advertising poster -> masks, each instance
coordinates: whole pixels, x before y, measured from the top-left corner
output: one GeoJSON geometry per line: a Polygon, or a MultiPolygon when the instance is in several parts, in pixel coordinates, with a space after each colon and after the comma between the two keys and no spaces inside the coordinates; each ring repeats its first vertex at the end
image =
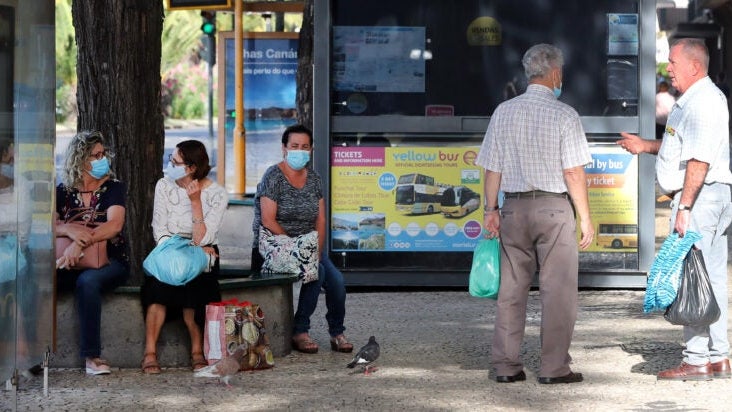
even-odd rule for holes
{"type": "MultiPolygon", "coordinates": [[[[256,192],[256,185],[268,167],[282,160],[281,143],[281,135],[285,128],[296,123],[296,82],[298,38],[262,38],[244,38],[244,126],[246,133],[246,193],[256,192]]],[[[225,82],[224,95],[225,111],[226,171],[225,178],[227,191],[234,192],[235,170],[233,144],[233,132],[235,125],[235,78],[234,39],[230,35],[225,37],[225,82]]]]}
{"type": "Polygon", "coordinates": [[[637,252],[638,232],[638,172],[637,157],[616,146],[596,146],[591,148],[592,156],[592,164],[585,167],[589,198],[589,203],[592,221],[595,226],[595,241],[585,252],[637,252]]]}
{"type": "Polygon", "coordinates": [[[333,147],[331,151],[331,234],[333,251],[472,251],[481,235],[483,216],[482,206],[483,186],[483,170],[474,164],[479,147],[333,147]]]}
{"type": "Polygon", "coordinates": [[[334,26],[333,31],[333,67],[334,89],[339,91],[412,93],[423,93],[425,89],[425,63],[424,58],[426,31],[424,27],[378,26],[334,26]]]}

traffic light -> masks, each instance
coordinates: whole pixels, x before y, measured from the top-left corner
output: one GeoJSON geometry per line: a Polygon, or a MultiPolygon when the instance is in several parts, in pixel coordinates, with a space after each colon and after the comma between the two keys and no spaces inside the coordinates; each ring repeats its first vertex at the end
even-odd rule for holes
{"type": "Polygon", "coordinates": [[[215,12],[205,10],[200,12],[203,19],[201,29],[204,34],[201,39],[203,44],[202,57],[207,61],[210,66],[214,66],[216,59],[216,43],[215,39],[216,27],[216,16],[215,12]]]}
{"type": "Polygon", "coordinates": [[[216,16],[215,12],[209,11],[201,11],[201,15],[203,20],[201,27],[202,32],[206,35],[210,36],[214,36],[216,31],[216,16]]]}
{"type": "Polygon", "coordinates": [[[213,66],[216,62],[216,41],[215,37],[211,36],[203,35],[200,40],[201,40],[201,48],[199,54],[199,56],[209,64],[213,66]]]}

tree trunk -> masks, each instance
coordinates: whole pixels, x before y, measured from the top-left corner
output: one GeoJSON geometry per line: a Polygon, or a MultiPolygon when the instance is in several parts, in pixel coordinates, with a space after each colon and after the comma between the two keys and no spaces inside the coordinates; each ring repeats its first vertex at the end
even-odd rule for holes
{"type": "Polygon", "coordinates": [[[164,17],[162,0],[117,0],[113,1],[73,0],[72,13],[78,49],[77,65],[78,85],[77,95],[79,115],[77,126],[78,130],[100,130],[106,138],[107,146],[116,154],[111,164],[117,178],[128,185],[125,229],[129,243],[131,270],[130,284],[139,285],[142,280],[142,261],[153,245],[151,225],[155,183],[161,175],[164,138],[164,124],[160,104],[160,78],[161,37],[164,17]]]}
{"type": "Polygon", "coordinates": [[[297,114],[297,118],[298,122],[306,126],[312,130],[313,126],[313,87],[312,83],[313,75],[313,47],[314,25],[313,0],[305,0],[303,15],[302,26],[299,33],[298,58],[298,67],[296,76],[297,90],[296,94],[297,114]]]}

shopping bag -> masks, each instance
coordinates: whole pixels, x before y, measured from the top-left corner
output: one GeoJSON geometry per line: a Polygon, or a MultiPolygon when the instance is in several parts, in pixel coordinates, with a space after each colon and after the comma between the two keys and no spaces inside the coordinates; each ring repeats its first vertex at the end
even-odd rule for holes
{"type": "Polygon", "coordinates": [[[203,272],[210,266],[209,255],[204,252],[203,248],[192,244],[190,239],[184,238],[176,234],[169,239],[157,245],[143,261],[143,268],[148,275],[156,278],[160,281],[169,285],[178,286],[186,284],[203,272]]]}
{"type": "Polygon", "coordinates": [[[266,369],[274,366],[274,360],[264,322],[264,312],[258,305],[250,302],[233,299],[225,301],[212,303],[206,306],[206,321],[204,329],[204,354],[209,364],[212,364],[234,352],[238,346],[243,345],[247,346],[247,351],[241,362],[241,370],[266,369]]]}
{"type": "Polygon", "coordinates": [[[469,278],[469,292],[472,296],[489,298],[493,299],[497,299],[500,283],[500,245],[498,237],[489,239],[482,238],[478,243],[474,251],[471,270],[469,278]]]}
{"type": "Polygon", "coordinates": [[[664,310],[673,302],[676,297],[679,288],[683,263],[685,257],[695,242],[701,239],[701,234],[688,230],[682,238],[675,232],[669,235],[664,241],[651,266],[648,277],[643,309],[645,313],[664,310]]]}
{"type": "Polygon", "coordinates": [[[701,250],[693,247],[688,253],[685,259],[681,282],[676,298],[670,306],[665,311],[664,318],[674,325],[697,326],[707,326],[717,321],[720,316],[720,309],[714,295],[701,250]]]}

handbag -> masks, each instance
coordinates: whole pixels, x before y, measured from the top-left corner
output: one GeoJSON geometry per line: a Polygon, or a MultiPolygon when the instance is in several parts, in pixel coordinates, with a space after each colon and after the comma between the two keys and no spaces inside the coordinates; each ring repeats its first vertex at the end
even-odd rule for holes
{"type": "MultiPolygon", "coordinates": [[[[98,269],[109,264],[109,259],[107,253],[107,240],[106,239],[94,243],[84,248],[79,260],[76,265],[68,269],[80,270],[81,269],[98,269]]],[[[63,256],[64,252],[69,245],[75,241],[66,236],[57,236],[55,239],[55,256],[57,262],[63,256]]],[[[93,226],[79,218],[89,213],[89,209],[83,209],[77,214],[66,219],[64,223],[72,223],[84,226],[93,226]]]]}
{"type": "Polygon", "coordinates": [[[493,238],[489,239],[483,238],[478,242],[474,251],[471,270],[469,278],[469,292],[471,296],[497,299],[500,283],[500,243],[498,238],[493,238]]]}
{"type": "Polygon", "coordinates": [[[205,253],[202,247],[198,246],[192,244],[190,239],[182,237],[176,234],[167,240],[158,244],[143,261],[143,268],[147,275],[152,276],[164,283],[175,286],[184,285],[206,270],[209,266],[209,255],[205,253]]]}
{"type": "Polygon", "coordinates": [[[663,317],[672,324],[698,327],[707,326],[717,321],[720,316],[720,309],[716,300],[704,262],[702,251],[693,247],[688,253],[685,259],[681,283],[676,298],[670,306],[668,306],[663,317]]]}
{"type": "Polygon", "coordinates": [[[264,313],[259,305],[246,301],[240,301],[235,298],[220,302],[213,302],[206,305],[206,320],[204,330],[204,355],[210,365],[234,352],[238,346],[243,344],[247,346],[247,354],[241,359],[240,370],[268,369],[274,366],[274,360],[264,322],[264,313]]]}
{"type": "Polygon", "coordinates": [[[263,273],[282,273],[297,274],[304,284],[318,279],[319,258],[318,253],[318,232],[314,231],[295,237],[284,235],[275,235],[267,228],[261,226],[259,236],[259,250],[264,260],[261,271],[263,273]]]}

